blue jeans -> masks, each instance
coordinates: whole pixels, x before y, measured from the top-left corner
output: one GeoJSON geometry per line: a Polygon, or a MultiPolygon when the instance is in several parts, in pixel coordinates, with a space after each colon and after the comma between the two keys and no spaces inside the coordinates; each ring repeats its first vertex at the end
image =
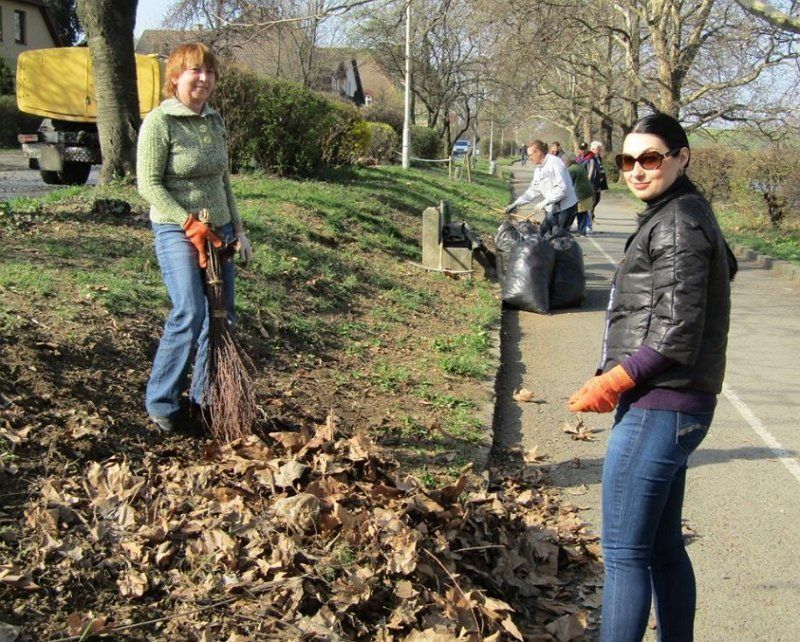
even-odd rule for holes
{"type": "Polygon", "coordinates": [[[658,624],[658,634],[660,642],[690,642],[693,638],[693,626],[696,598],[695,578],[681,532],[681,516],[688,458],[706,436],[714,413],[693,413],[620,407],[617,412],[604,464],[602,483],[602,541],[605,569],[601,631],[602,642],[640,642],[645,634],[653,593],[658,624]]]}
{"type": "MultiPolygon", "coordinates": [[[[198,253],[179,224],[153,224],[156,254],[172,305],[155,357],[146,391],[146,408],[149,415],[177,420],[180,411],[179,398],[187,387],[188,373],[193,357],[194,362],[191,398],[195,403],[202,403],[206,385],[206,372],[208,357],[208,320],[204,270],[198,268],[198,253]]],[[[234,287],[234,266],[232,260],[222,261],[221,269],[229,321],[233,323],[234,287]]],[[[232,225],[228,224],[218,230],[220,237],[229,240],[233,235],[232,225]]]]}
{"type": "Polygon", "coordinates": [[[551,231],[553,235],[557,234],[562,230],[569,229],[565,225],[568,220],[570,225],[577,212],[577,204],[570,207],[547,214],[544,219],[540,224],[539,229],[539,237],[542,238],[551,231]]]}
{"type": "Polygon", "coordinates": [[[582,235],[585,235],[590,228],[591,230],[590,221],[590,212],[580,212],[577,214],[578,226],[577,232],[582,235]]]}

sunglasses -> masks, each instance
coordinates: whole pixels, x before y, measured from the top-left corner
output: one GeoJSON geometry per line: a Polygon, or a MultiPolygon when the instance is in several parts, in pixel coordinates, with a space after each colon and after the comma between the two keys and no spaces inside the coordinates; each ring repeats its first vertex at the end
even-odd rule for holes
{"type": "Polygon", "coordinates": [[[664,159],[668,157],[677,155],[682,148],[676,148],[663,153],[655,151],[648,151],[636,157],[626,154],[618,154],[615,158],[616,164],[620,170],[627,172],[633,170],[637,161],[641,167],[646,170],[654,170],[660,168],[664,159]]]}

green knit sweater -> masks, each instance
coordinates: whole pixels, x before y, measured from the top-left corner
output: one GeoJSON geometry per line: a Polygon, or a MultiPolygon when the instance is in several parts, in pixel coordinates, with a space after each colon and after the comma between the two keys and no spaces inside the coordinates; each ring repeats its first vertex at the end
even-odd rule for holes
{"type": "Polygon", "coordinates": [[[204,208],[209,211],[211,225],[218,226],[232,222],[237,233],[243,229],[231,190],[227,150],[227,134],[221,116],[206,104],[199,116],[174,97],[164,101],[144,119],[139,133],[137,155],[137,179],[139,192],[150,204],[150,217],[153,222],[183,224],[190,213],[195,214],[204,208]]]}

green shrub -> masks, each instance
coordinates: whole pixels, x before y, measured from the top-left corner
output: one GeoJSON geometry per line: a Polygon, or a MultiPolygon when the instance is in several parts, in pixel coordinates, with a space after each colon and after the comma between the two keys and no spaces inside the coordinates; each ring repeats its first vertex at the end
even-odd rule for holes
{"type": "Polygon", "coordinates": [[[42,118],[23,114],[18,110],[15,96],[0,96],[0,146],[5,147],[18,147],[17,134],[21,132],[33,132],[37,130],[42,118]]]}
{"type": "MultiPolygon", "coordinates": [[[[496,137],[493,142],[493,147],[492,152],[494,159],[505,157],[519,157],[518,147],[513,140],[506,140],[501,143],[496,137]]],[[[479,146],[483,156],[488,159],[489,155],[489,139],[485,137],[481,139],[479,146]]]]}
{"type": "Polygon", "coordinates": [[[367,125],[371,135],[369,148],[365,156],[371,160],[378,164],[388,164],[396,162],[396,152],[399,151],[400,138],[392,126],[386,123],[372,122],[368,122],[367,125]]]}
{"type": "Polygon", "coordinates": [[[234,66],[226,66],[221,70],[219,80],[212,101],[214,106],[220,113],[225,121],[228,134],[228,147],[231,171],[235,173],[243,166],[252,161],[255,146],[258,140],[259,124],[253,106],[264,89],[262,81],[255,74],[234,66]]]}
{"type": "Polygon", "coordinates": [[[418,158],[429,159],[433,159],[440,158],[443,154],[442,150],[441,139],[436,131],[427,127],[414,125],[410,127],[410,133],[411,155],[418,158]]]}
{"type": "Polygon", "coordinates": [[[0,95],[12,95],[14,92],[13,74],[11,69],[6,65],[2,58],[0,58],[0,95]]]}
{"type": "Polygon", "coordinates": [[[232,167],[250,163],[261,170],[282,175],[313,176],[328,168],[350,164],[365,153],[369,146],[370,134],[358,109],[352,104],[305,89],[300,84],[283,80],[261,78],[240,70],[229,68],[222,71],[214,102],[225,120],[228,131],[232,167]]]}
{"type": "Polygon", "coordinates": [[[691,158],[687,173],[693,182],[701,189],[708,200],[712,203],[729,200],[731,196],[731,185],[733,177],[733,172],[737,159],[737,151],[731,148],[721,145],[710,145],[693,149],[691,153],[691,158]]]}
{"type": "Polygon", "coordinates": [[[800,157],[797,149],[774,146],[763,149],[756,149],[743,152],[739,155],[733,171],[732,192],[738,205],[757,215],[765,216],[773,227],[777,228],[789,217],[797,218],[800,205],[800,157]]]}
{"type": "Polygon", "coordinates": [[[364,109],[363,112],[364,119],[370,122],[376,122],[385,123],[391,126],[398,136],[402,137],[404,121],[404,114],[402,111],[381,106],[372,106],[364,109]]]}
{"type": "Polygon", "coordinates": [[[368,127],[357,107],[352,103],[336,99],[324,98],[328,104],[327,125],[321,140],[323,161],[329,167],[338,167],[351,164],[364,155],[369,147],[371,135],[368,127]]]}

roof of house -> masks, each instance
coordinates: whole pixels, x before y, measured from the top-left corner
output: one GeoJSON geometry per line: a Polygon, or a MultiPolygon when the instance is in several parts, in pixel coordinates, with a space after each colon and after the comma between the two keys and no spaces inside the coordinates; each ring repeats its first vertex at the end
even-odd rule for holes
{"type": "Polygon", "coordinates": [[[254,33],[232,30],[219,31],[199,29],[189,30],[145,30],[136,43],[135,52],[143,54],[155,54],[167,56],[174,47],[183,43],[200,41],[209,45],[223,60],[236,62],[257,74],[298,79],[300,72],[299,56],[296,44],[292,39],[305,37],[293,26],[285,26],[254,33]]]}
{"type": "Polygon", "coordinates": [[[18,4],[28,5],[38,7],[47,28],[56,46],[60,46],[63,44],[55,27],[55,22],[52,13],[43,0],[14,0],[18,4]]]}

